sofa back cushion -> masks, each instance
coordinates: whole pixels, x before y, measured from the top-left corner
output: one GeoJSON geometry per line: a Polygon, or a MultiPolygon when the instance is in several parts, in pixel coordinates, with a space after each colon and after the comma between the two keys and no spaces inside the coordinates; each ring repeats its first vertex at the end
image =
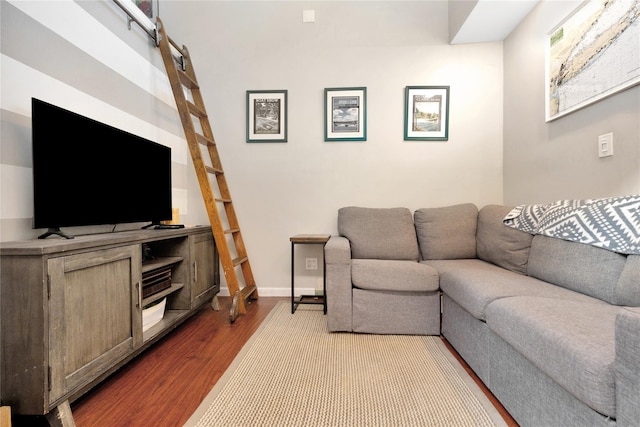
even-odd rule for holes
{"type": "Polygon", "coordinates": [[[419,250],[412,216],[410,210],[406,208],[379,208],[345,207],[338,210],[338,230],[340,235],[345,237],[350,241],[352,258],[361,259],[418,260],[419,256],[419,250]]]}
{"type": "Polygon", "coordinates": [[[508,227],[503,222],[504,217],[511,211],[512,207],[493,205],[489,205],[482,208],[478,213],[477,240],[477,254],[478,258],[521,274],[526,274],[530,248],[533,236],[525,232],[508,227]]]}
{"type": "Polygon", "coordinates": [[[422,260],[436,260],[476,258],[476,237],[478,210],[474,204],[469,203],[446,207],[432,208],[424,208],[416,210],[414,214],[414,221],[422,260]]]}
{"type": "Polygon", "coordinates": [[[626,256],[607,250],[584,244],[540,235],[536,235],[533,240],[528,265],[528,275],[562,287],[594,297],[613,304],[619,304],[616,289],[620,277],[626,262],[626,256]]]}
{"type": "Polygon", "coordinates": [[[617,305],[640,307],[640,255],[628,255],[624,268],[620,276],[617,284],[615,293],[617,305]]]}

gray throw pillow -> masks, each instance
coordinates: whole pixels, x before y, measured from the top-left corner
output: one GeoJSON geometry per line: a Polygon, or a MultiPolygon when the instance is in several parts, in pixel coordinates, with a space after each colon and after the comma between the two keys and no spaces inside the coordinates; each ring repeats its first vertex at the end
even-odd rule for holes
{"type": "Polygon", "coordinates": [[[478,217],[477,242],[477,252],[478,258],[518,273],[527,274],[527,264],[533,236],[528,233],[506,226],[503,222],[504,217],[511,211],[512,207],[493,205],[489,205],[480,209],[478,217]]]}
{"type": "Polygon", "coordinates": [[[476,205],[468,203],[446,207],[418,209],[414,214],[414,220],[422,260],[435,260],[476,258],[476,235],[478,212],[476,205]]]}
{"type": "Polygon", "coordinates": [[[350,242],[351,246],[352,258],[359,259],[417,260],[419,253],[413,220],[410,210],[406,208],[379,208],[345,207],[338,210],[338,230],[340,235],[346,237],[350,242]]]}

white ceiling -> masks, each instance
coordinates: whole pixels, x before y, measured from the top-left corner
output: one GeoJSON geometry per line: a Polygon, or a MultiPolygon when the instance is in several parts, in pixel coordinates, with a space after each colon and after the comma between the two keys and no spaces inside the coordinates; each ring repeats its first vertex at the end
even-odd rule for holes
{"type": "Polygon", "coordinates": [[[477,43],[500,41],[505,39],[536,5],[539,0],[478,0],[459,30],[451,40],[451,44],[477,43]]]}

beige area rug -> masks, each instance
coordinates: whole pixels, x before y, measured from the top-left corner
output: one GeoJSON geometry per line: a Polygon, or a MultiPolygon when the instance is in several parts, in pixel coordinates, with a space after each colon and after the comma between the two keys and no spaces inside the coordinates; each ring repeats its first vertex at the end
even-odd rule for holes
{"type": "Polygon", "coordinates": [[[479,388],[446,348],[439,337],[352,334],[328,332],[321,306],[300,306],[294,315],[290,313],[290,303],[282,301],[276,306],[204,401],[187,422],[186,426],[208,427],[217,426],[438,426],[505,426],[504,421],[479,388]]]}

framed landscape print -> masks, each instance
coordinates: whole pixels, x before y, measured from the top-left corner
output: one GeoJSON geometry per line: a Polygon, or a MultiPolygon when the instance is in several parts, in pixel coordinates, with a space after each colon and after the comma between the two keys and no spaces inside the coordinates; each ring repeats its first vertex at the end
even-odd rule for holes
{"type": "Polygon", "coordinates": [[[366,87],[356,87],[354,88],[325,88],[325,141],[366,141],[366,87]]]}
{"type": "Polygon", "coordinates": [[[640,17],[638,1],[622,0],[591,0],[582,4],[576,11],[548,34],[546,42],[546,57],[545,84],[546,104],[545,109],[547,122],[565,115],[640,83],[640,60],[638,54],[640,17]]]}
{"type": "Polygon", "coordinates": [[[287,90],[274,90],[272,91],[247,91],[247,142],[287,142],[287,90]]]}
{"type": "Polygon", "coordinates": [[[421,140],[444,141],[448,140],[449,86],[407,86],[405,89],[405,107],[404,140],[421,140]]]}

